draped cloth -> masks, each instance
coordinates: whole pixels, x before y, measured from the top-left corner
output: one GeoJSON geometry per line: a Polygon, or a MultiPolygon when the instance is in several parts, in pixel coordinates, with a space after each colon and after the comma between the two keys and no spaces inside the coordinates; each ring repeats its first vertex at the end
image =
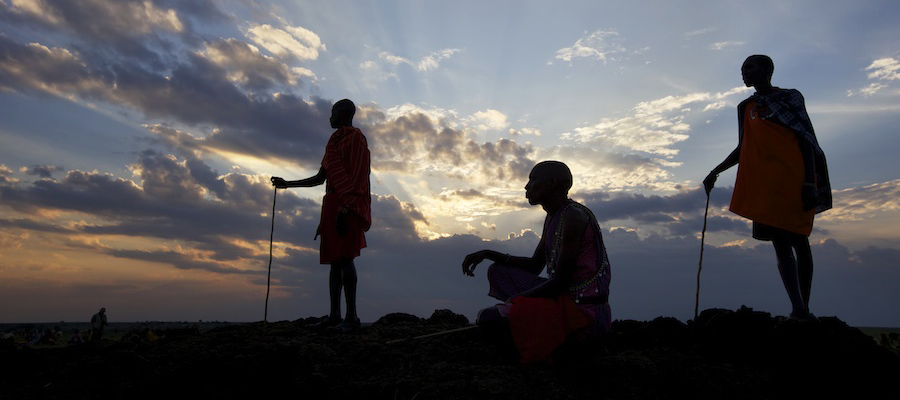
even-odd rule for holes
{"type": "Polygon", "coordinates": [[[803,97],[796,89],[776,89],[773,93],[755,94],[738,105],[741,149],[735,186],[729,210],[754,221],[755,231],[760,224],[807,236],[812,232],[814,214],[832,208],[832,198],[827,166],[824,154],[818,143],[805,107],[803,97]],[[813,150],[814,182],[817,195],[817,202],[812,210],[804,210],[801,194],[806,174],[801,145],[809,146],[813,150]]]}
{"type": "Polygon", "coordinates": [[[370,154],[365,137],[359,129],[351,126],[345,126],[337,129],[329,139],[322,162],[326,175],[326,194],[323,201],[320,223],[317,231],[322,237],[320,248],[320,263],[327,264],[343,259],[360,256],[360,250],[367,246],[364,232],[368,231],[371,226],[370,161],[370,154]],[[337,220],[340,213],[346,213],[347,233],[341,236],[337,230],[337,220]]]}

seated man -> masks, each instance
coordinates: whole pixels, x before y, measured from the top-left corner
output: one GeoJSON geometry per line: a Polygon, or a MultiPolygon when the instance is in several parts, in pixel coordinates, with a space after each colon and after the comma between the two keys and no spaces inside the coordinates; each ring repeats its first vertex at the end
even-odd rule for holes
{"type": "Polygon", "coordinates": [[[567,198],[573,181],[571,172],[565,164],[557,161],[546,161],[537,164],[530,173],[525,195],[531,205],[540,204],[547,213],[540,241],[532,257],[519,257],[488,250],[479,251],[466,256],[462,264],[463,273],[472,277],[476,266],[485,259],[493,261],[487,272],[490,288],[489,295],[505,302],[480,311],[476,322],[481,328],[508,321],[513,340],[524,363],[547,360],[553,351],[570,337],[577,340],[597,338],[610,330],[611,314],[608,299],[610,276],[610,266],[598,223],[589,208],[567,198]],[[546,266],[548,278],[538,276],[546,266]]]}

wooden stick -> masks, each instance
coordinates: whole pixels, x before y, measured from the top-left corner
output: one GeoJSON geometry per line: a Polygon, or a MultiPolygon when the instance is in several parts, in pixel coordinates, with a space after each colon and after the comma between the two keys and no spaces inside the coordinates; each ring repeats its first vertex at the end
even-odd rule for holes
{"type": "Polygon", "coordinates": [[[477,325],[463,327],[447,330],[437,332],[413,337],[409,338],[405,338],[392,340],[387,342],[387,344],[392,344],[401,342],[409,340],[416,340],[424,338],[443,335],[469,330],[477,327],[477,325]]]}
{"type": "Polygon", "coordinates": [[[272,261],[274,228],[275,220],[275,208],[278,188],[276,187],[273,194],[272,221],[271,225],[270,238],[269,260],[268,264],[267,287],[265,303],[264,314],[264,328],[267,321],[267,313],[268,303],[270,291],[271,269],[272,261]]]}
{"type": "Polygon", "coordinates": [[[707,219],[710,200],[709,194],[707,191],[707,198],[705,211],[704,216],[704,221],[701,236],[701,247],[699,263],[697,275],[697,286],[695,298],[695,310],[694,319],[696,320],[698,316],[699,303],[700,285],[700,274],[702,270],[703,254],[704,247],[705,241],[705,235],[707,227],[707,219]]]}

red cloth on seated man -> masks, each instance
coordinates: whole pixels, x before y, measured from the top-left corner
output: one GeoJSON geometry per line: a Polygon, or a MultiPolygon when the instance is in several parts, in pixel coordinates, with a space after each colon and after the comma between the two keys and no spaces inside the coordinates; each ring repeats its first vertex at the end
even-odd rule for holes
{"type": "Polygon", "coordinates": [[[509,322],[513,340],[519,352],[522,364],[529,364],[544,361],[550,361],[550,357],[553,351],[565,342],[569,334],[590,325],[592,320],[578,308],[571,296],[567,295],[562,295],[555,298],[543,298],[515,297],[512,301],[512,305],[509,311],[509,322]]]}

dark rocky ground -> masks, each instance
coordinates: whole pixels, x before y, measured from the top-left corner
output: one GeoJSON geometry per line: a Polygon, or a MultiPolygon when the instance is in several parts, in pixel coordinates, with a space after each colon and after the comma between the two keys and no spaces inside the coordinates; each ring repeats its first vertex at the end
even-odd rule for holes
{"type": "Polygon", "coordinates": [[[172,331],[158,341],[123,341],[45,349],[23,348],[7,343],[0,346],[0,399],[78,399],[101,398],[144,399],[193,398],[199,399],[284,397],[301,398],[396,399],[790,399],[823,398],[870,399],[900,398],[900,354],[877,344],[871,337],[833,317],[821,317],[818,323],[796,323],[744,308],[736,311],[712,309],[686,324],[663,316],[652,321],[615,321],[613,334],[601,345],[587,349],[561,349],[553,364],[521,366],[511,354],[484,341],[478,328],[415,340],[391,341],[469,325],[465,317],[440,309],[428,320],[405,314],[390,314],[355,333],[319,332],[309,327],[318,317],[288,322],[243,324],[213,329],[172,331]]]}

